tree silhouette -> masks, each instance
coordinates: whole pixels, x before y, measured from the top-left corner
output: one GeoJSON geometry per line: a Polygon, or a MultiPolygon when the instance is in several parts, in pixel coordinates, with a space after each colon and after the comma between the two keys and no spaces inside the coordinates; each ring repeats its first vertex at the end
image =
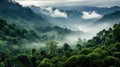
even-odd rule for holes
{"type": "Polygon", "coordinates": [[[57,48],[57,46],[58,42],[54,41],[50,41],[45,44],[48,49],[49,49],[49,53],[52,54],[54,54],[57,48]]]}

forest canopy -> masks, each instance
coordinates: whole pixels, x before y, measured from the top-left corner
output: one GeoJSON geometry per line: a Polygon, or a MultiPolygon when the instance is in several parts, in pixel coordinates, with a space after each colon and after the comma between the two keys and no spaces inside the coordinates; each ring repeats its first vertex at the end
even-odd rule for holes
{"type": "Polygon", "coordinates": [[[54,41],[50,41],[46,43],[44,49],[41,49],[37,50],[34,48],[28,51],[26,49],[22,48],[21,47],[22,43],[26,42],[25,41],[29,42],[33,41],[40,40],[40,36],[35,33],[34,31],[30,31],[20,28],[14,24],[8,24],[6,20],[4,20],[0,19],[0,57],[0,67],[11,67],[15,66],[20,67],[67,67],[65,66],[72,67],[111,67],[109,66],[119,67],[120,63],[120,38],[119,34],[120,28],[120,24],[116,24],[112,27],[114,28],[108,28],[110,29],[106,30],[105,29],[99,32],[96,36],[84,43],[84,45],[80,43],[74,44],[77,46],[73,48],[68,44],[70,43],[64,43],[62,47],[58,47],[57,43],[58,44],[59,42],[54,41]],[[32,37],[32,41],[31,39],[32,37]]]}

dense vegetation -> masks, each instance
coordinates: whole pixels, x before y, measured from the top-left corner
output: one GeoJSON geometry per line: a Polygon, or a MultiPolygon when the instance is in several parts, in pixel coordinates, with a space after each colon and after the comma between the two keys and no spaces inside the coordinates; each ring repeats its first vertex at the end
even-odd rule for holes
{"type": "Polygon", "coordinates": [[[6,20],[0,19],[0,50],[1,48],[0,52],[4,52],[6,50],[11,51],[11,52],[15,50],[19,50],[19,47],[25,46],[21,44],[23,44],[35,42],[42,40],[40,38],[42,37],[40,36],[35,32],[33,30],[29,30],[29,31],[20,27],[17,25],[13,23],[12,24],[8,24],[6,20]]]}
{"type": "Polygon", "coordinates": [[[28,30],[33,30],[39,34],[43,36],[44,40],[45,41],[49,39],[56,39],[64,37],[64,36],[72,33],[74,32],[68,29],[59,27],[60,26],[55,26],[47,21],[46,22],[45,18],[42,18],[42,15],[38,15],[31,10],[31,9],[27,7],[23,7],[23,6],[16,2],[11,2],[14,0],[0,0],[0,17],[4,18],[5,19],[10,23],[13,23],[20,26],[21,27],[22,27],[28,30]],[[53,35],[50,34],[49,36],[49,33],[53,33],[53,35]]]}
{"type": "Polygon", "coordinates": [[[23,7],[23,6],[16,2],[11,2],[14,0],[0,0],[0,16],[4,18],[5,19],[6,19],[10,22],[14,22],[18,24],[24,26],[22,27],[27,27],[28,30],[28,28],[32,29],[38,26],[42,26],[40,27],[44,26],[42,27],[46,26],[50,25],[48,26],[52,25],[45,20],[39,15],[35,14],[31,9],[27,7],[23,7]],[[35,24],[36,22],[36,26],[35,24]]]}
{"type": "Polygon", "coordinates": [[[93,39],[89,40],[85,43],[81,44],[82,41],[80,40],[81,41],[77,43],[74,48],[69,45],[68,43],[64,43],[62,47],[58,47],[58,42],[54,41],[50,41],[46,43],[44,48],[42,49],[37,49],[37,50],[34,48],[30,50],[29,51],[24,48],[21,47],[26,45],[22,43],[28,42],[30,43],[33,41],[39,41],[41,40],[41,36],[40,36],[36,33],[33,31],[29,31],[18,26],[14,24],[9,24],[4,20],[1,19],[0,22],[0,67],[67,67],[65,66],[72,67],[119,67],[120,65],[120,34],[120,24],[115,24],[112,29],[111,27],[109,30],[103,30],[98,33],[93,39]]]}
{"type": "MultiPolygon", "coordinates": [[[[0,0],[0,16],[5,18],[8,19],[8,22],[6,20],[0,19],[0,67],[120,67],[120,24],[116,24],[111,28],[107,30],[105,30],[105,29],[101,31],[94,37],[86,42],[87,41],[82,41],[80,38],[73,48],[69,43],[64,43],[63,46],[59,47],[58,46],[58,42],[55,41],[55,36],[59,35],[62,37],[63,37],[71,32],[69,29],[64,29],[57,26],[52,26],[54,27],[49,26],[47,27],[35,26],[38,33],[39,32],[50,34],[51,31],[53,31],[57,32],[57,35],[53,36],[43,35],[41,35],[37,33],[33,30],[27,30],[18,25],[14,23],[9,23],[12,19],[13,20],[19,19],[20,24],[22,22],[26,24],[28,23],[26,22],[30,22],[32,23],[37,21],[41,22],[42,21],[43,22],[41,17],[37,15],[36,15],[28,8],[23,7],[17,3],[10,2],[13,0],[0,0]],[[26,44],[29,44],[33,42],[46,42],[44,41],[49,41],[44,44],[45,46],[46,47],[41,47],[38,49],[34,48],[28,49],[25,48],[26,44]],[[33,17],[37,19],[32,20],[33,17]],[[41,21],[38,20],[40,19],[41,21]]],[[[116,13],[119,14],[119,11],[116,13]]],[[[44,22],[43,24],[40,25],[44,25],[44,22]]]]}

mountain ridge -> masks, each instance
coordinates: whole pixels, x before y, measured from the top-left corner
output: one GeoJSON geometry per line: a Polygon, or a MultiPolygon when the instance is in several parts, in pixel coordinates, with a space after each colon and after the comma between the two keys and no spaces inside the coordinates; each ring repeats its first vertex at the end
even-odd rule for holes
{"type": "Polygon", "coordinates": [[[5,19],[6,19],[11,22],[15,22],[21,25],[22,26],[30,28],[33,28],[37,26],[42,26],[40,27],[44,26],[42,27],[46,26],[50,25],[48,26],[53,25],[47,21],[39,15],[35,14],[30,8],[26,7],[24,7],[18,3],[14,2],[2,1],[4,2],[0,2],[1,6],[0,4],[0,16],[4,18],[5,19]]]}
{"type": "Polygon", "coordinates": [[[104,15],[102,18],[95,22],[98,23],[105,23],[103,22],[110,23],[119,23],[120,21],[120,11],[115,11],[115,12],[104,15]]]}

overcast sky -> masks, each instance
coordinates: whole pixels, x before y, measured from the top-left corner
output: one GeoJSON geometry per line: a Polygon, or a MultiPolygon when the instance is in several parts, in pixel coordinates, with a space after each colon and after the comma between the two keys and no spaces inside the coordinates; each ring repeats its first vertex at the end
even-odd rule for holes
{"type": "Polygon", "coordinates": [[[16,0],[16,1],[25,6],[33,5],[40,6],[72,6],[76,5],[87,6],[92,6],[105,7],[118,6],[120,6],[120,0],[16,0]]]}

